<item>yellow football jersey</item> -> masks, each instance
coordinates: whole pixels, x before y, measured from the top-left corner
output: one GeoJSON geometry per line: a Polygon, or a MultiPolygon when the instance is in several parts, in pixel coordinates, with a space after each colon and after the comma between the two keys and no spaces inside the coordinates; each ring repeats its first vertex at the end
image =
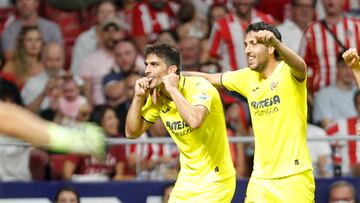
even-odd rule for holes
{"type": "Polygon", "coordinates": [[[255,143],[254,166],[252,175],[261,178],[278,178],[299,173],[312,168],[311,161],[306,143],[307,111],[307,99],[306,80],[299,82],[291,73],[291,68],[285,63],[281,61],[270,77],[266,79],[261,77],[259,73],[248,68],[232,72],[227,72],[223,74],[221,78],[222,84],[225,88],[231,91],[235,91],[247,97],[255,136],[255,143]]]}
{"type": "Polygon", "coordinates": [[[204,123],[199,128],[195,129],[190,128],[182,118],[178,112],[174,102],[163,94],[154,105],[150,96],[142,109],[142,115],[143,119],[149,122],[154,122],[160,117],[170,135],[180,149],[180,164],[181,168],[179,178],[200,183],[222,180],[233,176],[235,172],[231,158],[227,136],[223,109],[220,97],[215,87],[210,84],[207,80],[197,77],[187,77],[181,76],[178,88],[186,100],[193,105],[201,105],[205,107],[210,111],[204,123]]]}

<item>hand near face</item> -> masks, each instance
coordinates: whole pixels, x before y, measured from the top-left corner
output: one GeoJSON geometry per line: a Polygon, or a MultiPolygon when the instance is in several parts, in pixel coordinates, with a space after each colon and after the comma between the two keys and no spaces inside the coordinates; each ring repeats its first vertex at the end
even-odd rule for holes
{"type": "Polygon", "coordinates": [[[149,86],[152,79],[146,77],[142,77],[144,78],[141,78],[136,81],[135,88],[135,92],[134,96],[146,97],[149,94],[150,90],[149,86]]]}
{"type": "Polygon", "coordinates": [[[179,81],[179,75],[178,75],[174,73],[170,73],[167,75],[162,77],[162,82],[163,82],[165,87],[168,92],[169,92],[174,89],[177,89],[179,81]]]}
{"type": "Polygon", "coordinates": [[[355,48],[352,48],[348,49],[348,50],[344,52],[342,56],[346,64],[352,68],[360,68],[360,64],[359,57],[357,50],[355,48]]]}
{"type": "Polygon", "coordinates": [[[255,37],[258,43],[260,43],[264,44],[268,46],[272,46],[273,47],[278,41],[278,40],[275,36],[273,32],[266,30],[263,30],[256,32],[255,37]]]}

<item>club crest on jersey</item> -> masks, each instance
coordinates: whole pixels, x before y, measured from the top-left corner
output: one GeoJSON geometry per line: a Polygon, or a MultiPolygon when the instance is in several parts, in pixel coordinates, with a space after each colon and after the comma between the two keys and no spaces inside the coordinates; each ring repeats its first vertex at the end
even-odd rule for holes
{"type": "Polygon", "coordinates": [[[204,93],[200,93],[195,95],[191,98],[194,100],[206,101],[207,100],[210,98],[207,94],[204,93]]]}
{"type": "Polygon", "coordinates": [[[278,81],[275,81],[270,84],[270,88],[272,91],[275,90],[278,85],[278,81]]]}

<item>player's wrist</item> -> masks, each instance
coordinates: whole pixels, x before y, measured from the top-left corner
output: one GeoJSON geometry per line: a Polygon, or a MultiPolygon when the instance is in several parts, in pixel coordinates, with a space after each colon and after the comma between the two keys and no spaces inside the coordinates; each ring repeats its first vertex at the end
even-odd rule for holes
{"type": "Polygon", "coordinates": [[[142,100],[146,98],[148,95],[149,94],[135,94],[133,98],[134,99],[138,99],[142,100]]]}
{"type": "Polygon", "coordinates": [[[169,87],[168,86],[167,91],[170,95],[172,97],[174,97],[172,96],[178,92],[178,88],[176,87],[169,87]]]}
{"type": "Polygon", "coordinates": [[[282,44],[281,41],[280,41],[276,38],[274,38],[274,39],[271,46],[275,48],[276,49],[278,49],[281,45],[282,44]]]}

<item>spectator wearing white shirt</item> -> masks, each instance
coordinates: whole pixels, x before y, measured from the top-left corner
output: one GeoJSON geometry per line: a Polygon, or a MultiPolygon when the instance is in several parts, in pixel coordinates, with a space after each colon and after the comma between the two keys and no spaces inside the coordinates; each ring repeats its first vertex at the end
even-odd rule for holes
{"type": "Polygon", "coordinates": [[[284,34],[282,36],[283,43],[293,50],[293,51],[298,52],[300,47],[301,40],[303,36],[303,33],[308,26],[314,19],[314,15],[316,0],[291,0],[291,17],[287,19],[281,24],[278,27],[279,31],[284,34]]]}
{"type": "Polygon", "coordinates": [[[115,5],[111,0],[107,0],[100,3],[97,8],[96,16],[96,20],[97,24],[93,26],[89,29],[80,34],[76,40],[73,48],[71,66],[71,72],[74,74],[79,74],[79,69],[80,63],[83,58],[93,52],[101,46],[100,34],[101,30],[101,26],[107,19],[112,17],[115,15],[116,9],[115,5]]]}

